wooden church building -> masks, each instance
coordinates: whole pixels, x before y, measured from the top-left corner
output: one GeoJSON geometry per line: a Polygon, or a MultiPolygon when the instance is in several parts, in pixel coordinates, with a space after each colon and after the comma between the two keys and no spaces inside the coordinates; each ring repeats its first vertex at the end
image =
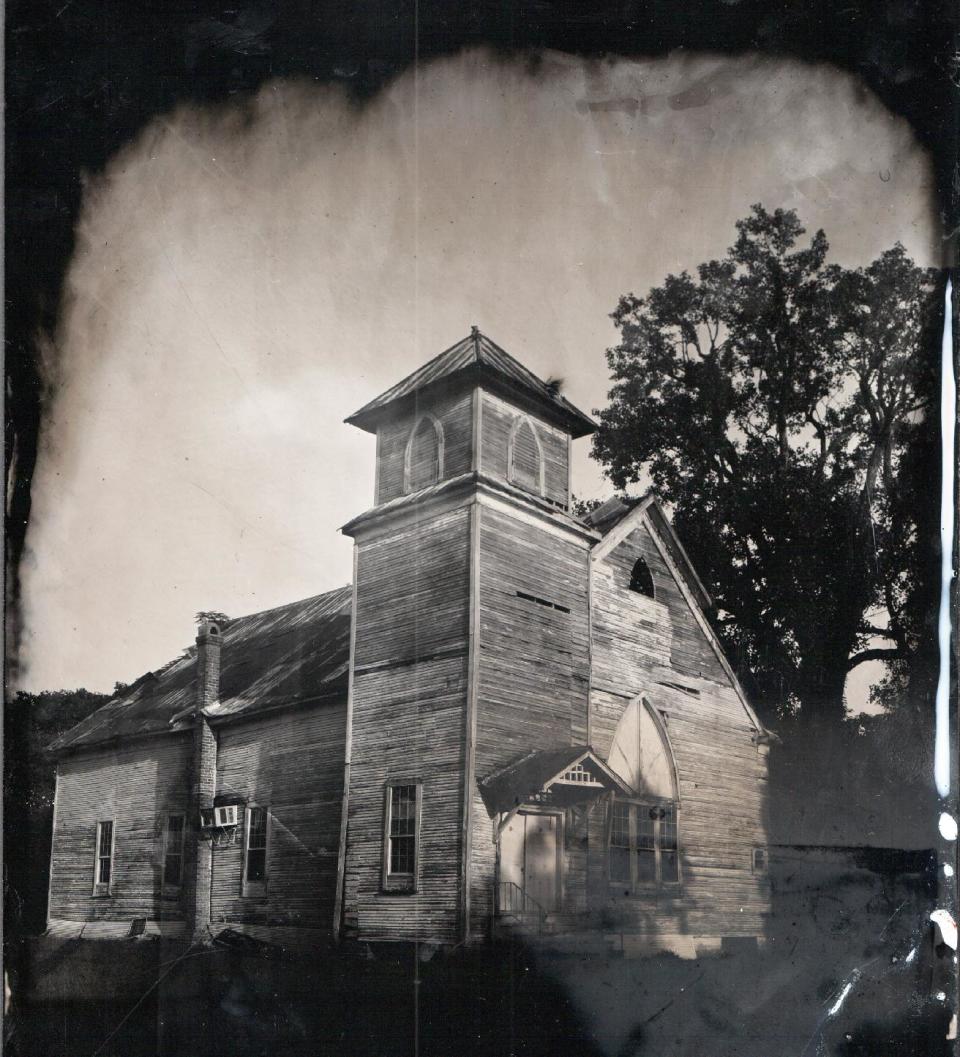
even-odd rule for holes
{"type": "Polygon", "coordinates": [[[278,944],[392,941],[472,944],[508,928],[614,941],[626,949],[700,955],[732,937],[762,937],[769,903],[764,822],[767,740],[707,620],[709,597],[655,498],[612,500],[583,519],[571,513],[570,444],[595,430],[590,418],[474,328],[471,334],[350,416],[348,422],[377,436],[374,505],[341,529],[355,541],[353,585],[239,619],[202,613],[195,644],[166,667],[147,673],[55,743],[58,767],[48,914],[50,931],[90,937],[155,934],[202,938],[230,929],[278,944]]]}

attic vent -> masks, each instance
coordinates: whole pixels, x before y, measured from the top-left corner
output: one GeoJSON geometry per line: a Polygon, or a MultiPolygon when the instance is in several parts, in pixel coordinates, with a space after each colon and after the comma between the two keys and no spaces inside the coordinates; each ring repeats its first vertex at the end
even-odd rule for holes
{"type": "Polygon", "coordinates": [[[518,590],[515,595],[524,600],[529,601],[548,608],[554,609],[563,613],[570,613],[570,608],[536,596],[518,590]]]}
{"type": "Polygon", "coordinates": [[[655,598],[654,582],[649,568],[644,558],[640,557],[633,566],[629,587],[632,591],[651,598],[655,598]]]}

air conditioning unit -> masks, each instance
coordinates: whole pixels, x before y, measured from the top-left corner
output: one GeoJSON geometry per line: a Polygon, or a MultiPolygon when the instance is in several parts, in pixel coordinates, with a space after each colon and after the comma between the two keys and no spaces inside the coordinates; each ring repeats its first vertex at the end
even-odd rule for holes
{"type": "Polygon", "coordinates": [[[236,827],[239,823],[239,817],[240,805],[235,805],[220,806],[212,808],[203,808],[200,812],[200,820],[201,828],[206,829],[236,827]]]}
{"type": "Polygon", "coordinates": [[[215,825],[222,828],[238,826],[239,817],[239,805],[229,805],[214,808],[215,820],[215,825]]]}

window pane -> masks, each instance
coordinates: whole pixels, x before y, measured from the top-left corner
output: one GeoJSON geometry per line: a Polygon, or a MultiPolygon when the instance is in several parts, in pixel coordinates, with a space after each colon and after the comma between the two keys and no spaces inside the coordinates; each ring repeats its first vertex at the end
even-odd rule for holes
{"type": "Polygon", "coordinates": [[[251,882],[263,881],[265,874],[265,850],[259,849],[253,849],[248,851],[247,860],[247,880],[251,882]]]}
{"type": "Polygon", "coordinates": [[[111,874],[111,861],[109,857],[102,857],[99,862],[99,882],[103,884],[107,884],[110,882],[111,874]]]}
{"type": "Polygon", "coordinates": [[[99,854],[102,856],[110,856],[111,852],[113,821],[100,822],[100,835],[99,854]]]}
{"type": "Polygon", "coordinates": [[[621,882],[628,884],[631,882],[630,869],[630,856],[629,849],[616,847],[611,847],[610,852],[610,881],[621,882]]]}
{"type": "Polygon", "coordinates": [[[181,866],[182,860],[179,855],[167,854],[165,860],[163,882],[166,885],[179,885],[181,881],[181,866]]]}
{"type": "Polygon", "coordinates": [[[640,805],[637,810],[637,844],[638,850],[651,851],[655,848],[655,831],[656,823],[655,818],[651,818],[651,813],[657,810],[640,805]]]}
{"type": "Polygon", "coordinates": [[[614,801],[612,808],[610,835],[610,881],[631,883],[629,826],[630,816],[630,805],[614,801]]]}
{"type": "Polygon", "coordinates": [[[679,879],[679,857],[676,851],[662,852],[661,860],[662,878],[663,882],[677,882],[679,879]]]}
{"type": "Polygon", "coordinates": [[[389,873],[412,874],[415,868],[416,814],[416,798],[417,790],[415,784],[404,786],[395,786],[391,788],[389,838],[390,842],[389,873]]]}
{"type": "Polygon", "coordinates": [[[247,882],[262,882],[265,878],[267,835],[267,809],[262,807],[249,807],[248,819],[245,875],[247,882]]]}
{"type": "Polygon", "coordinates": [[[611,847],[629,847],[629,827],[630,805],[614,801],[611,822],[610,843],[611,847]]]}
{"type": "Polygon", "coordinates": [[[652,850],[644,850],[638,849],[637,854],[637,879],[638,883],[653,883],[656,879],[656,870],[655,855],[652,850]]]}
{"type": "Polygon", "coordinates": [[[248,834],[248,849],[265,849],[267,834],[267,811],[263,808],[256,807],[250,809],[250,820],[248,834]]]}

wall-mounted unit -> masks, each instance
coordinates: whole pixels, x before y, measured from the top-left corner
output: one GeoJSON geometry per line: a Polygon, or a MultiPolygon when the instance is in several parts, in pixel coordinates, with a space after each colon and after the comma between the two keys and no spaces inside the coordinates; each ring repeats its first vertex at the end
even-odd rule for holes
{"type": "Polygon", "coordinates": [[[210,808],[202,808],[200,812],[200,823],[202,829],[236,827],[239,823],[239,805],[235,804],[210,808]]]}

